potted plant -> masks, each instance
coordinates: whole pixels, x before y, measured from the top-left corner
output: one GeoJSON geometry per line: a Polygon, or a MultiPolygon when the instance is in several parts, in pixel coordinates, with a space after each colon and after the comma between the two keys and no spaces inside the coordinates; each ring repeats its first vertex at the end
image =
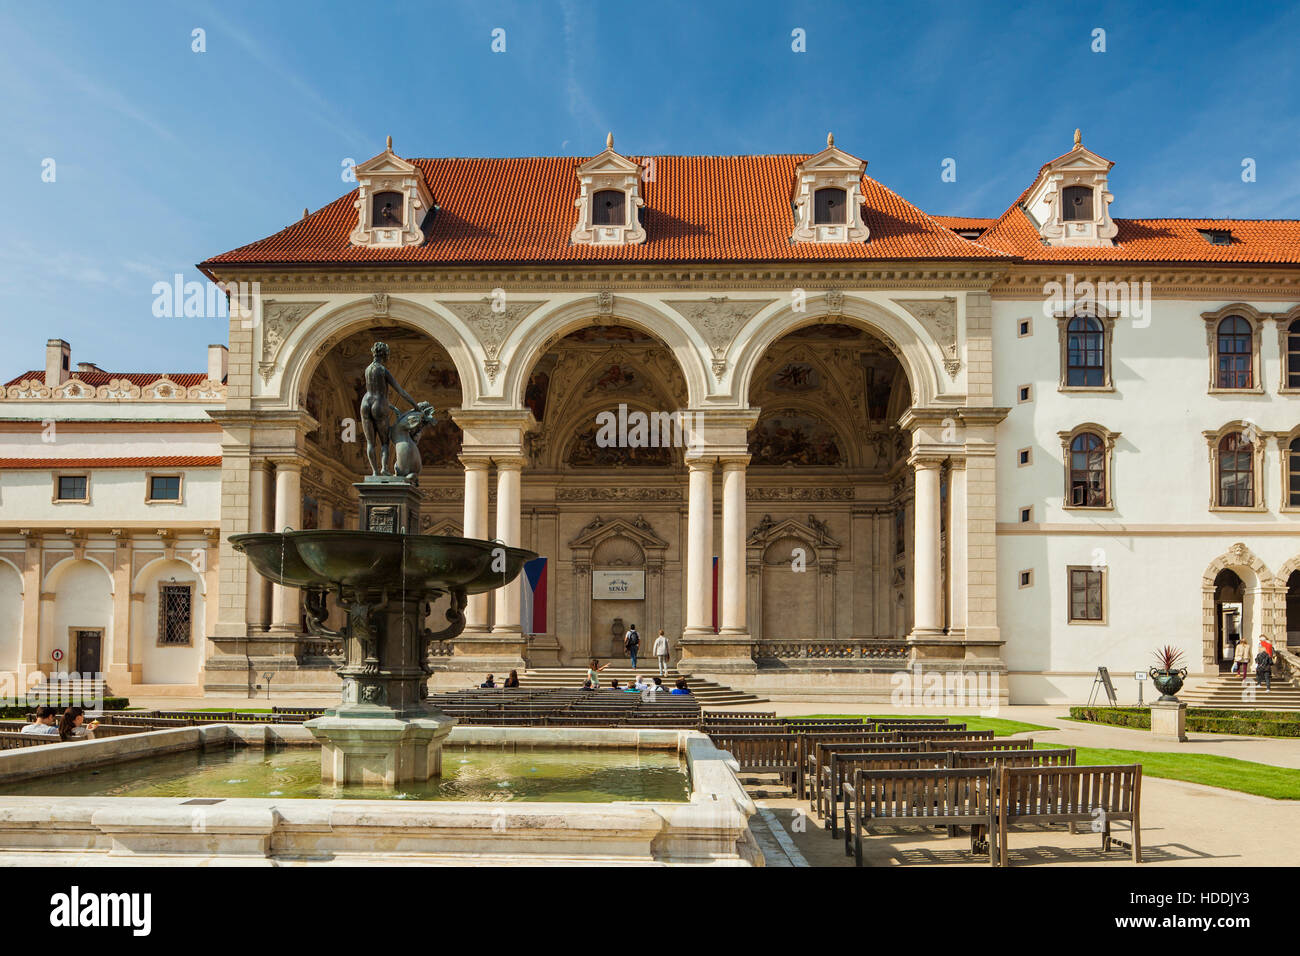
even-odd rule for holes
{"type": "Polygon", "coordinates": [[[1180,667],[1184,659],[1184,652],[1167,644],[1153,653],[1158,665],[1150,668],[1148,672],[1156,689],[1161,692],[1160,701],[1177,701],[1176,694],[1182,687],[1188,671],[1186,667],[1180,667]]]}

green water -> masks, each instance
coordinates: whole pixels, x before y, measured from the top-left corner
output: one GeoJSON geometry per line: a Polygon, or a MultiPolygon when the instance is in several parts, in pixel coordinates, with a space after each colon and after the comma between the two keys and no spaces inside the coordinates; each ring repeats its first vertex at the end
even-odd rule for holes
{"type": "Polygon", "coordinates": [[[36,796],[125,796],[148,797],[383,799],[481,801],[606,802],[615,801],[688,801],[689,779],[677,752],[636,750],[443,748],[442,776],[423,784],[405,785],[397,790],[369,787],[338,787],[321,784],[319,749],[310,747],[267,751],[243,749],[178,753],[90,770],[75,771],[0,787],[0,794],[36,796]]]}

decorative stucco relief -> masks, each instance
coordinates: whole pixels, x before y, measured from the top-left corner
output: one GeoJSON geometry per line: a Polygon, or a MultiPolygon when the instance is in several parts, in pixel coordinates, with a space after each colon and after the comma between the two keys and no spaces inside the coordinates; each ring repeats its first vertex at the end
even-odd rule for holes
{"type": "Polygon", "coordinates": [[[725,296],[717,296],[702,300],[664,300],[666,304],[682,315],[700,332],[712,352],[712,369],[716,378],[721,381],[727,367],[726,354],[730,345],[739,329],[762,309],[777,300],[732,300],[725,296]]]}
{"type": "Polygon", "coordinates": [[[325,302],[279,302],[267,299],[262,306],[262,347],[259,371],[264,383],[269,382],[274,373],[282,347],[296,326],[325,302]]]}
{"type": "Polygon", "coordinates": [[[961,367],[961,361],[959,355],[956,298],[949,296],[938,299],[893,299],[895,303],[906,309],[917,318],[939,345],[944,355],[944,366],[950,377],[954,380],[961,367]]]}
{"type": "Polygon", "coordinates": [[[461,318],[477,337],[483,349],[484,355],[483,367],[490,383],[494,382],[500,368],[499,351],[512,328],[543,304],[543,301],[522,301],[510,302],[484,295],[478,302],[448,301],[439,303],[461,318]]]}

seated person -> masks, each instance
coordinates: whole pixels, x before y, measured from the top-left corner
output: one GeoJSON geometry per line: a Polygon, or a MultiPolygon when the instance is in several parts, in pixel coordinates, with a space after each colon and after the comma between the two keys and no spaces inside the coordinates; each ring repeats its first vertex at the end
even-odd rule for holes
{"type": "Polygon", "coordinates": [[[46,705],[41,705],[36,709],[34,721],[27,724],[21,729],[21,733],[28,733],[46,735],[58,735],[58,730],[55,709],[46,705]]]}
{"type": "Polygon", "coordinates": [[[98,721],[92,721],[89,725],[85,724],[83,707],[70,706],[65,711],[60,719],[57,732],[62,741],[89,739],[93,738],[95,728],[98,726],[98,721]]]}
{"type": "Polygon", "coordinates": [[[612,679],[610,684],[610,688],[614,690],[621,690],[619,683],[617,679],[612,679]]]}
{"type": "Polygon", "coordinates": [[[482,688],[495,688],[496,686],[493,675],[492,674],[488,674],[485,681],[479,685],[482,688]]]}
{"type": "Polygon", "coordinates": [[[681,695],[690,694],[685,678],[679,678],[676,682],[674,689],[670,693],[674,695],[681,695]]]}
{"type": "Polygon", "coordinates": [[[520,688],[520,683],[517,671],[512,669],[502,686],[505,688],[520,688]]]}

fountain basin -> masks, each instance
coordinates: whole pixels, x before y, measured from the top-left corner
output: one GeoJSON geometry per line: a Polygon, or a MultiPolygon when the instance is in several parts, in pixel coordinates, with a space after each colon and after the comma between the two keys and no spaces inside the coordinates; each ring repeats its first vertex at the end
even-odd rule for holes
{"type": "MultiPolygon", "coordinates": [[[[756,808],[739,783],[734,760],[698,731],[576,728],[498,728],[455,727],[446,741],[448,747],[518,748],[579,748],[676,753],[686,765],[690,787],[688,800],[601,801],[587,803],[330,799],[67,796],[40,797],[0,795],[0,865],[149,865],[278,864],[319,865],[418,863],[473,864],[623,864],[762,865],[762,856],[747,825],[756,808]]],[[[291,725],[207,725],[0,752],[0,784],[131,760],[145,768],[150,755],[203,748],[313,746],[310,731],[291,725]]]]}
{"type": "Polygon", "coordinates": [[[328,588],[338,585],[361,589],[386,588],[416,592],[463,590],[467,594],[484,593],[504,586],[517,577],[525,562],[537,556],[534,552],[487,540],[444,536],[337,530],[242,533],[229,538],[236,550],[244,553],[260,575],[274,582],[296,588],[328,588]]]}

